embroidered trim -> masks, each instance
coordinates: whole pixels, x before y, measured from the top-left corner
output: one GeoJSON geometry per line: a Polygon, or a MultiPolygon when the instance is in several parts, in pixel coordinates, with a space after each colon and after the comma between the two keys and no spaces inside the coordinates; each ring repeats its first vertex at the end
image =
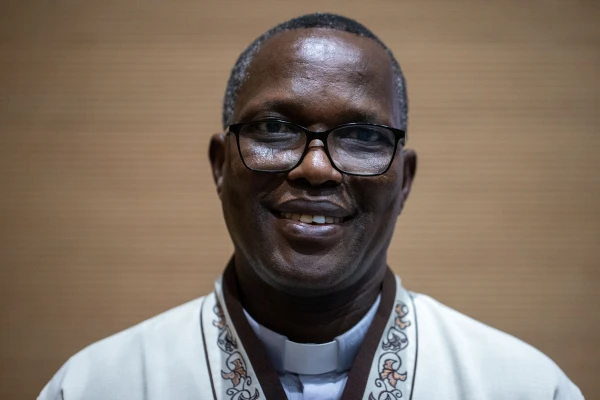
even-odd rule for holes
{"type": "Polygon", "coordinates": [[[217,318],[212,324],[219,330],[217,345],[224,354],[226,358],[224,364],[226,370],[221,370],[221,375],[224,380],[228,381],[233,386],[226,389],[226,394],[230,396],[230,400],[257,400],[260,396],[258,389],[254,388],[254,394],[252,394],[252,379],[247,373],[247,364],[244,358],[238,349],[238,344],[229,327],[225,319],[224,313],[218,300],[217,299],[213,311],[217,318]]]}
{"type": "Polygon", "coordinates": [[[402,360],[399,353],[407,347],[409,343],[407,335],[402,331],[411,325],[411,321],[403,319],[410,313],[408,308],[403,302],[398,302],[395,309],[397,315],[392,326],[389,329],[385,339],[381,343],[381,349],[385,352],[379,357],[378,364],[379,377],[374,382],[376,387],[380,388],[376,393],[371,392],[369,396],[369,400],[390,400],[402,398],[403,394],[401,390],[397,388],[398,382],[403,382],[407,380],[408,376],[407,372],[400,372],[402,365],[402,360]]]}

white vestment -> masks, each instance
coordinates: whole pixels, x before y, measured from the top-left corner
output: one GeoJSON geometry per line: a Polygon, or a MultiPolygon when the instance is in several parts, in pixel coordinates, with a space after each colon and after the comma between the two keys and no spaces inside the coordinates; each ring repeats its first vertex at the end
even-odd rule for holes
{"type": "MultiPolygon", "coordinates": [[[[231,284],[226,272],[216,283],[213,293],[175,308],[110,337],[89,346],[69,359],[40,393],[38,400],[239,400],[285,399],[285,394],[274,368],[244,315],[235,286],[231,284]]],[[[389,400],[405,399],[422,400],[517,400],[552,400],[583,399],[583,395],[554,362],[537,350],[518,339],[478,322],[443,305],[428,296],[407,291],[400,284],[400,280],[388,271],[377,312],[349,372],[342,399],[389,400]]]]}

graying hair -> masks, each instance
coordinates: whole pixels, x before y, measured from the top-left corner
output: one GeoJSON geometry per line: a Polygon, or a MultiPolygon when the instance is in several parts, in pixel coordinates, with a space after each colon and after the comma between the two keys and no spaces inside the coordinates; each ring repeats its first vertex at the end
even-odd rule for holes
{"type": "Polygon", "coordinates": [[[324,13],[314,13],[301,16],[284,22],[267,31],[256,39],[241,53],[232,69],[227,85],[224,99],[222,121],[224,130],[233,123],[234,108],[241,87],[247,76],[247,71],[255,55],[267,40],[279,33],[296,29],[313,28],[324,28],[347,32],[363,37],[370,38],[382,46],[391,59],[394,76],[394,84],[401,112],[400,128],[406,130],[408,115],[408,101],[406,89],[406,81],[399,64],[390,49],[376,36],[368,29],[357,21],[336,14],[324,13]]]}

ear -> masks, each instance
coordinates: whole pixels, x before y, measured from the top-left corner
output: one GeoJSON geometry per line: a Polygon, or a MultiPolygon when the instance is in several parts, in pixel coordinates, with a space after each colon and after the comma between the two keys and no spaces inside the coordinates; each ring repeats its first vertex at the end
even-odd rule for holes
{"type": "Polygon", "coordinates": [[[402,149],[403,170],[402,195],[402,203],[400,208],[400,212],[402,211],[404,204],[408,197],[410,193],[413,181],[416,173],[417,163],[417,155],[415,151],[410,149],[402,149]]]}
{"type": "Polygon", "coordinates": [[[225,163],[226,145],[226,139],[224,133],[217,133],[212,136],[209,145],[209,160],[211,165],[213,177],[219,197],[221,197],[221,193],[223,181],[223,176],[225,163]]]}

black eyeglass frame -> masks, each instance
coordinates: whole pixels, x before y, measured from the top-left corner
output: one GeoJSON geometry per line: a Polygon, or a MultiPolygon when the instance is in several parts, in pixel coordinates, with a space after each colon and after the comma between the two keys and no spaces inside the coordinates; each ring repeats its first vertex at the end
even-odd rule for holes
{"type": "Polygon", "coordinates": [[[342,124],[330,129],[319,132],[312,131],[300,125],[284,120],[272,118],[262,119],[249,121],[233,124],[227,127],[227,134],[231,133],[235,135],[239,155],[245,167],[255,172],[282,173],[288,172],[298,167],[302,162],[307,153],[312,140],[318,139],[322,141],[324,150],[332,167],[341,173],[349,175],[366,177],[384,175],[388,170],[394,161],[399,141],[403,148],[407,140],[407,131],[380,124],[358,122],[342,124]],[[327,139],[330,133],[338,129],[352,126],[369,126],[383,128],[390,130],[395,136],[394,148],[391,159],[386,168],[383,172],[372,174],[362,174],[347,172],[342,170],[336,166],[329,152],[327,139]],[[246,125],[253,123],[261,123],[264,122],[275,122],[284,124],[298,128],[304,132],[307,138],[304,151],[296,164],[289,168],[284,170],[264,170],[252,168],[247,165],[242,155],[239,136],[241,129],[246,125]]]}

